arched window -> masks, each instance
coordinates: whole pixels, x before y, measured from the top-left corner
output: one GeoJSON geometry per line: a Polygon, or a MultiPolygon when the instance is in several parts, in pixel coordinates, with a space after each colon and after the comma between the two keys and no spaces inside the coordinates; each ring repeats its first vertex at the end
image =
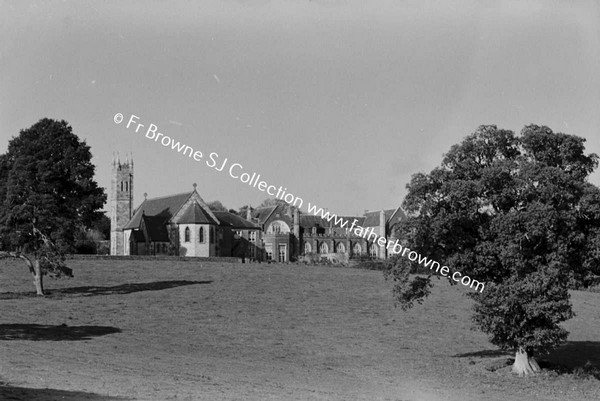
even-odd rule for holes
{"type": "Polygon", "coordinates": [[[321,254],[325,254],[329,253],[329,249],[327,243],[322,243],[320,246],[320,252],[321,254]]]}
{"type": "Polygon", "coordinates": [[[184,233],[184,241],[186,242],[190,242],[190,231],[189,227],[186,227],[184,233]]]}
{"type": "Polygon", "coordinates": [[[200,243],[204,243],[205,242],[204,233],[204,227],[200,227],[199,232],[199,241],[200,243]]]}
{"type": "Polygon", "coordinates": [[[378,253],[378,249],[377,245],[373,244],[371,247],[370,252],[371,257],[377,257],[378,253]]]}
{"type": "Polygon", "coordinates": [[[346,251],[345,245],[342,243],[338,243],[337,248],[337,253],[345,253],[346,251]]]}
{"type": "Polygon", "coordinates": [[[286,234],[290,232],[290,228],[289,227],[285,222],[281,220],[278,220],[273,222],[268,226],[267,231],[268,234],[286,234]]]}
{"type": "Polygon", "coordinates": [[[128,189],[128,182],[125,182],[125,190],[127,193],[128,189]]]}
{"type": "Polygon", "coordinates": [[[353,249],[353,253],[357,255],[363,254],[362,253],[362,248],[360,244],[359,243],[355,243],[353,249]]]}
{"type": "Polygon", "coordinates": [[[304,253],[307,254],[312,252],[312,247],[310,243],[308,242],[307,241],[304,245],[304,253]]]}

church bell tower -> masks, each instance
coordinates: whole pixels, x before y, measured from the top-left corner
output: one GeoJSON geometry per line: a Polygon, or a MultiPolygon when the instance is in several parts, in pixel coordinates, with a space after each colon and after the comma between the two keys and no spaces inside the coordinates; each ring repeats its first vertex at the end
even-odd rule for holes
{"type": "Polygon", "coordinates": [[[123,227],[131,220],[133,209],[133,158],[128,155],[125,162],[121,163],[118,155],[113,158],[112,167],[111,189],[110,196],[111,242],[110,255],[124,255],[127,247],[124,241],[123,227]]]}

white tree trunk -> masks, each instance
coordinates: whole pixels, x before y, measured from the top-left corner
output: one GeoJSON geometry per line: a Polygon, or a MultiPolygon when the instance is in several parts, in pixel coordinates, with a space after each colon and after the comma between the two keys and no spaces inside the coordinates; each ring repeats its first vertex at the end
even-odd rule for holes
{"type": "Polygon", "coordinates": [[[519,348],[516,352],[515,361],[512,367],[512,372],[517,374],[521,377],[541,371],[540,367],[533,356],[529,357],[528,353],[522,348],[519,348]]]}
{"type": "Polygon", "coordinates": [[[43,283],[43,277],[40,265],[39,260],[36,259],[33,264],[33,268],[32,273],[34,280],[33,282],[36,289],[36,292],[38,296],[44,296],[43,283]]]}

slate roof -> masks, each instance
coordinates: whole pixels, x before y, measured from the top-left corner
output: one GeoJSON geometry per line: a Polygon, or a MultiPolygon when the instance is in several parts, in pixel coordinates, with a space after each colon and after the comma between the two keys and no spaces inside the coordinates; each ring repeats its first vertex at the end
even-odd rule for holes
{"type": "Polygon", "coordinates": [[[246,220],[240,216],[224,211],[213,211],[213,212],[219,221],[221,226],[228,227],[232,229],[261,229],[258,225],[246,220]]]}
{"type": "Polygon", "coordinates": [[[169,217],[159,216],[149,216],[143,215],[142,219],[148,235],[148,240],[152,242],[169,242],[169,238],[166,226],[166,221],[169,217]]]}
{"type": "MultiPolygon", "coordinates": [[[[304,228],[311,228],[316,226],[321,227],[328,227],[332,224],[335,228],[340,226],[335,224],[335,218],[331,220],[331,222],[318,216],[300,214],[300,226],[304,228]]],[[[346,227],[350,227],[352,223],[356,218],[357,221],[354,226],[362,226],[365,219],[364,217],[356,216],[339,216],[344,220],[340,223],[343,224],[347,221],[346,227]]]]}
{"type": "MultiPolygon", "coordinates": [[[[405,216],[403,212],[400,208],[395,209],[388,209],[384,210],[385,218],[386,222],[391,225],[403,219],[405,216]]],[[[379,226],[380,211],[369,211],[365,213],[365,220],[362,226],[365,227],[375,227],[379,226]]]]}
{"type": "MultiPolygon", "coordinates": [[[[403,210],[399,207],[387,218],[388,221],[390,226],[391,226],[400,221],[405,220],[406,216],[403,210]]],[[[387,217],[387,213],[386,211],[386,215],[387,217]]]]}
{"type": "Polygon", "coordinates": [[[277,206],[269,206],[267,207],[263,207],[257,208],[252,211],[252,218],[257,220],[259,224],[264,224],[265,222],[277,208],[277,206]]]}
{"type": "Polygon", "coordinates": [[[174,223],[181,224],[211,224],[215,225],[219,224],[196,202],[189,205],[181,216],[174,223]]]}
{"type": "Polygon", "coordinates": [[[365,227],[374,227],[379,226],[380,222],[380,211],[373,211],[371,212],[365,212],[365,218],[362,226],[365,227]]]}
{"type": "Polygon", "coordinates": [[[167,219],[172,217],[182,206],[189,198],[193,192],[184,193],[170,196],[149,199],[145,199],[139,207],[135,209],[132,219],[127,224],[123,229],[130,229],[139,228],[140,226],[143,215],[152,216],[161,216],[167,219]]]}
{"type": "Polygon", "coordinates": [[[301,227],[306,228],[311,228],[316,226],[323,227],[329,227],[329,222],[328,222],[320,217],[319,216],[309,215],[300,214],[299,223],[301,227]]]}

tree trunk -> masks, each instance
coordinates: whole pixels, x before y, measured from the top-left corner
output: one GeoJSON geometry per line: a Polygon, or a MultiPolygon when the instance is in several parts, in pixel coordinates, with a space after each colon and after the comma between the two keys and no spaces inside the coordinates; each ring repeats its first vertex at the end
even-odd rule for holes
{"type": "Polygon", "coordinates": [[[517,374],[521,377],[541,371],[540,367],[533,356],[530,357],[527,352],[521,346],[516,352],[515,361],[512,367],[512,372],[517,374]]]}
{"type": "Polygon", "coordinates": [[[43,277],[40,265],[39,260],[36,259],[33,263],[33,268],[32,273],[34,281],[33,282],[36,289],[36,292],[38,296],[44,296],[43,283],[43,277]]]}

